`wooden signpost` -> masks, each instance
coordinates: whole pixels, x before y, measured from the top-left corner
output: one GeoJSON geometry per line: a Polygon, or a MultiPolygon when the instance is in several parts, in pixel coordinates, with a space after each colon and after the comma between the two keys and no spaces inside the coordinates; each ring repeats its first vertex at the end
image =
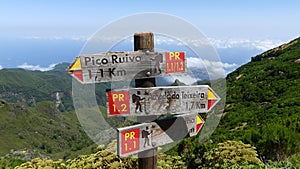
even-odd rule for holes
{"type": "Polygon", "coordinates": [[[117,129],[118,133],[118,156],[126,156],[134,154],[157,147],[180,140],[186,137],[191,137],[197,135],[197,134],[203,126],[204,122],[201,117],[197,114],[187,114],[183,115],[178,115],[169,119],[165,119],[147,123],[144,123],[127,127],[117,129]]]}
{"type": "Polygon", "coordinates": [[[139,159],[139,168],[142,169],[156,168],[157,160],[157,147],[188,137],[197,135],[205,122],[198,114],[210,111],[219,101],[220,97],[207,85],[167,87],[155,87],[155,77],[187,72],[186,71],[186,57],[184,52],[154,52],[154,40],[153,33],[148,32],[146,33],[135,33],[134,38],[134,52],[108,52],[97,54],[83,54],[77,57],[67,70],[71,75],[83,84],[107,82],[131,80],[135,79],[135,88],[127,90],[114,90],[107,92],[107,104],[109,116],[138,116],[137,120],[140,124],[117,129],[118,133],[118,156],[126,156],[138,153],[139,159]],[[156,115],[164,115],[167,114],[176,114],[173,117],[156,121],[156,115]]]}
{"type": "Polygon", "coordinates": [[[217,104],[220,99],[218,95],[207,85],[197,85],[195,86],[176,86],[162,87],[140,88],[135,88],[127,90],[121,90],[109,91],[107,94],[108,98],[107,107],[108,115],[113,116],[119,115],[128,116],[138,116],[155,115],[178,114],[200,113],[204,113],[208,112],[217,104]]]}
{"type": "Polygon", "coordinates": [[[77,57],[75,61],[71,65],[68,70],[69,73],[83,84],[104,82],[119,81],[130,80],[134,78],[139,79],[155,77],[168,75],[176,73],[182,73],[186,71],[186,61],[184,52],[162,52],[162,53],[147,51],[137,51],[135,52],[108,52],[97,54],[84,54],[77,57]]]}
{"type": "MultiPolygon", "coordinates": [[[[156,169],[157,167],[157,159],[158,147],[143,151],[138,153],[138,168],[141,169],[156,169]]],[[[143,33],[135,33],[134,36],[134,51],[149,51],[154,52],[154,36],[152,32],[147,32],[143,33]]],[[[154,78],[147,78],[145,79],[135,79],[135,87],[155,87],[156,85],[156,79],[154,78]]],[[[156,116],[151,115],[153,116],[141,116],[137,117],[137,121],[141,123],[152,121],[156,119],[156,116]]]]}

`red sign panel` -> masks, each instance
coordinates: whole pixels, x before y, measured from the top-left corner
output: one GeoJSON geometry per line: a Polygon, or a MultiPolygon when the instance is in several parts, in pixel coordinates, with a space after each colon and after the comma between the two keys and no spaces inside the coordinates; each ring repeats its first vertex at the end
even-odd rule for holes
{"type": "Polygon", "coordinates": [[[118,92],[113,91],[109,92],[108,93],[108,106],[110,111],[110,115],[115,115],[130,114],[130,99],[129,92],[124,91],[118,92]]]}
{"type": "Polygon", "coordinates": [[[185,72],[185,53],[183,52],[166,52],[166,74],[182,72],[185,72]]]}
{"type": "Polygon", "coordinates": [[[139,128],[135,128],[137,129],[128,130],[121,132],[121,154],[123,155],[136,151],[140,149],[139,144],[140,146],[140,130],[139,128]]]}

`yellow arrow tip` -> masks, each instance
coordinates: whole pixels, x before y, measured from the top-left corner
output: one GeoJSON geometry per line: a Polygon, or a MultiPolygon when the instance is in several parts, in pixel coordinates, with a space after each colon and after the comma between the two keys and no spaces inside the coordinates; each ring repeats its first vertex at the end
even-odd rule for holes
{"type": "Polygon", "coordinates": [[[209,89],[208,90],[208,99],[216,99],[217,98],[215,94],[209,89]]]}
{"type": "Polygon", "coordinates": [[[75,61],[73,63],[69,68],[68,71],[82,70],[80,69],[82,69],[81,64],[80,57],[77,57],[75,61]]]}
{"type": "Polygon", "coordinates": [[[196,117],[196,123],[198,124],[203,123],[203,121],[199,116],[198,114],[196,117]]]}

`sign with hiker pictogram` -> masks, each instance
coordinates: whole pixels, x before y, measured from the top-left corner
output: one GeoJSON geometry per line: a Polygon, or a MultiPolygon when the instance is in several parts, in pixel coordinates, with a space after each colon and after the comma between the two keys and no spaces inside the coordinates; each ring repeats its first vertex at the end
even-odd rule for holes
{"type": "Polygon", "coordinates": [[[204,124],[203,119],[197,114],[186,114],[182,115],[178,115],[167,119],[158,120],[153,122],[145,123],[140,124],[117,129],[118,133],[118,156],[126,156],[130,155],[147,150],[160,146],[174,142],[185,138],[194,136],[198,134],[204,124]]]}
{"type": "Polygon", "coordinates": [[[200,113],[204,113],[208,112],[217,104],[220,99],[218,95],[207,85],[197,85],[193,86],[174,86],[162,87],[140,88],[135,88],[127,90],[123,90],[109,91],[107,94],[108,100],[107,104],[108,108],[108,115],[112,116],[116,115],[131,116],[161,115],[172,114],[183,114],[200,113]]]}

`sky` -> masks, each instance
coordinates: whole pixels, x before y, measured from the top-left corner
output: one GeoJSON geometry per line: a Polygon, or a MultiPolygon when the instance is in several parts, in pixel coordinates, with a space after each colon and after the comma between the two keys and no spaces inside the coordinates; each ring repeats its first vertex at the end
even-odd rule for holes
{"type": "Polygon", "coordinates": [[[154,12],[168,14],[178,17],[192,24],[210,39],[213,46],[217,49],[224,64],[229,64],[238,66],[250,60],[250,57],[289,41],[300,36],[300,23],[298,20],[300,16],[300,12],[299,8],[300,4],[300,0],[253,0],[249,1],[233,0],[188,0],[184,1],[166,0],[141,1],[117,0],[106,1],[92,0],[86,1],[80,0],[50,0],[42,1],[28,0],[24,1],[20,0],[1,0],[0,5],[0,68],[15,67],[30,68],[34,69],[51,67],[55,64],[61,62],[71,62],[78,54],[88,38],[90,37],[98,30],[113,22],[130,15],[148,12],[154,12]],[[241,53],[245,53],[243,57],[237,58],[241,53]]]}

